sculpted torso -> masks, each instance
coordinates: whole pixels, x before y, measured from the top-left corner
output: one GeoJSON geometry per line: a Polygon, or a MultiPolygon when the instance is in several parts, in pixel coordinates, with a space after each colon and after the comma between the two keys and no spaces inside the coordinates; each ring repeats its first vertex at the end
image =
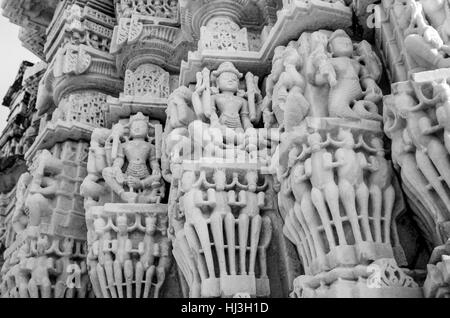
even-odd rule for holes
{"type": "Polygon", "coordinates": [[[337,161],[341,163],[340,167],[338,169],[338,175],[340,179],[344,179],[349,181],[352,185],[361,184],[363,181],[363,174],[362,157],[361,159],[362,154],[358,154],[352,149],[345,148],[341,148],[336,151],[335,157],[336,156],[337,161]]]}
{"type": "Polygon", "coordinates": [[[230,128],[238,128],[242,127],[241,119],[240,114],[247,102],[242,98],[235,95],[222,93],[213,96],[215,104],[219,114],[219,119],[220,123],[230,128]]]}
{"type": "Polygon", "coordinates": [[[308,182],[308,177],[306,176],[304,167],[302,164],[298,164],[292,169],[290,177],[290,181],[292,190],[292,192],[297,202],[301,202],[302,199],[304,195],[310,192],[310,186],[308,182]]]}
{"type": "Polygon", "coordinates": [[[369,183],[375,185],[379,186],[380,189],[384,189],[389,186],[391,185],[391,180],[393,173],[392,168],[389,161],[387,161],[384,157],[378,156],[374,158],[377,162],[377,170],[370,174],[369,179],[369,183]]]}
{"type": "Polygon", "coordinates": [[[234,95],[226,94],[218,94],[214,96],[214,97],[216,104],[217,107],[220,112],[220,114],[235,115],[239,114],[244,105],[245,101],[243,98],[234,95]]]}
{"type": "Polygon", "coordinates": [[[359,74],[361,66],[360,66],[358,62],[347,57],[337,57],[331,59],[331,63],[332,63],[335,69],[338,81],[339,80],[354,80],[359,82],[359,74]]]}
{"type": "Polygon", "coordinates": [[[425,112],[419,111],[417,112],[409,112],[409,119],[407,123],[407,131],[412,141],[415,145],[419,145],[423,147],[423,149],[426,149],[428,144],[433,138],[433,137],[426,135],[423,134],[419,124],[420,119],[428,116],[424,113],[425,112]]]}
{"type": "Polygon", "coordinates": [[[148,169],[146,163],[149,158],[152,149],[152,145],[150,143],[143,140],[132,140],[124,146],[124,153],[129,163],[127,174],[139,178],[144,178],[148,173],[148,169]],[[140,171],[142,173],[147,172],[143,175],[139,175],[140,171]]]}
{"type": "Polygon", "coordinates": [[[332,158],[331,154],[324,149],[313,153],[309,162],[311,163],[312,169],[311,183],[315,188],[322,189],[327,183],[334,182],[334,178],[332,168],[331,169],[332,158]]]}

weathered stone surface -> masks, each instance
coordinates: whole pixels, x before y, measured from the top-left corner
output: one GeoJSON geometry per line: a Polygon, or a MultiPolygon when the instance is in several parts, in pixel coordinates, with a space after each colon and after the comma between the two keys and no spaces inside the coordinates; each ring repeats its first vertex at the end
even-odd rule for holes
{"type": "Polygon", "coordinates": [[[450,171],[447,126],[450,72],[447,23],[450,7],[445,0],[343,0],[3,0],[3,15],[22,27],[21,42],[44,61],[33,65],[25,61],[3,102],[11,111],[0,139],[0,250],[3,254],[0,276],[0,293],[3,298],[53,297],[143,298],[178,297],[449,297],[450,171]]]}

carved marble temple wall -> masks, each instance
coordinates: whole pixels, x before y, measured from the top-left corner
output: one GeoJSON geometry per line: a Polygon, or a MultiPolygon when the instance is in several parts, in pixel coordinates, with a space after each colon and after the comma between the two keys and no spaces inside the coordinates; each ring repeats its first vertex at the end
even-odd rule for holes
{"type": "Polygon", "coordinates": [[[0,294],[2,298],[114,298],[315,297],[448,297],[450,293],[450,138],[448,134],[450,113],[449,0],[109,0],[2,0],[3,15],[22,28],[20,38],[24,46],[43,60],[35,65],[24,62],[3,103],[11,109],[6,128],[0,137],[0,245],[1,249],[0,294]]]}

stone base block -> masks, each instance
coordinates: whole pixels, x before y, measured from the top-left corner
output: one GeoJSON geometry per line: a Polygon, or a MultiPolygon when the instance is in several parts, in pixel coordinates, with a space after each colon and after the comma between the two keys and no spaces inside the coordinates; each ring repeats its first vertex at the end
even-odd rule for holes
{"type": "Polygon", "coordinates": [[[219,278],[210,278],[202,281],[201,286],[201,297],[203,298],[207,298],[220,297],[220,285],[221,283],[219,278]]]}
{"type": "Polygon", "coordinates": [[[232,297],[239,293],[243,293],[250,294],[251,297],[255,297],[257,294],[257,289],[256,280],[254,275],[228,275],[220,278],[220,286],[222,297],[232,297]]]}

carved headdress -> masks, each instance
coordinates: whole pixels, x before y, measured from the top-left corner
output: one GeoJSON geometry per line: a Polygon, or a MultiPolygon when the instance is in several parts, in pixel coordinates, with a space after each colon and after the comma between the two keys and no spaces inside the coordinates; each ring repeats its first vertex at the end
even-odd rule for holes
{"type": "Polygon", "coordinates": [[[238,71],[234,65],[230,62],[223,62],[216,71],[212,72],[212,74],[214,78],[218,78],[220,75],[226,72],[233,73],[240,79],[243,77],[243,74],[238,71]]]}
{"type": "Polygon", "coordinates": [[[143,112],[138,112],[137,114],[130,117],[129,124],[128,126],[131,127],[135,121],[136,122],[142,121],[147,123],[148,125],[149,121],[149,118],[141,113],[143,112]]]}

